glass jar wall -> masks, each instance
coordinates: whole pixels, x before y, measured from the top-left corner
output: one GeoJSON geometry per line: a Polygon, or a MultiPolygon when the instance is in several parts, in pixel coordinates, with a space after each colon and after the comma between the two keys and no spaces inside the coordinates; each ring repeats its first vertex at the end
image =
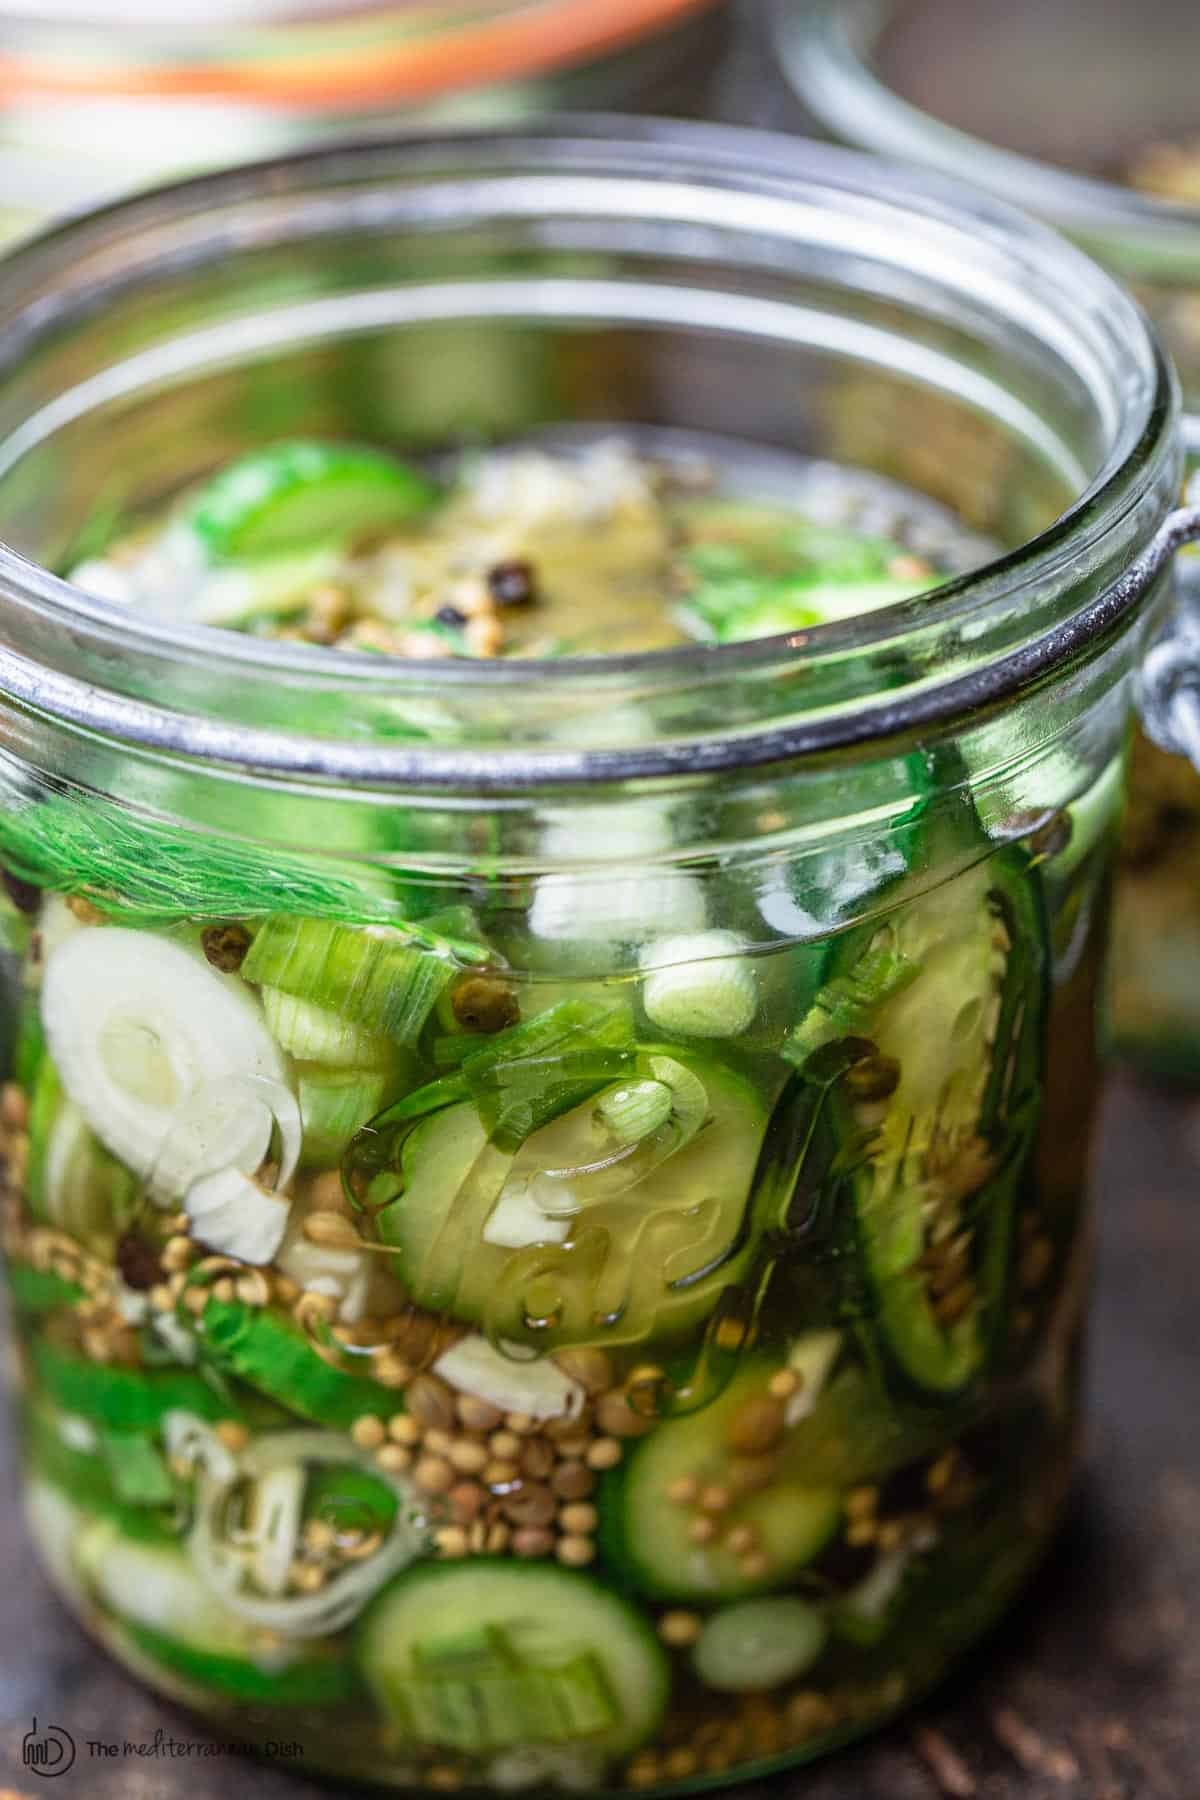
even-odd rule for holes
{"type": "MultiPolygon", "coordinates": [[[[1158,0],[1137,9],[1072,0],[995,9],[940,0],[820,0],[812,7],[776,0],[775,45],[806,119],[850,143],[959,175],[1051,221],[1121,273],[1153,317],[1177,362],[1187,401],[1200,404],[1200,195],[1194,85],[1178,47],[1186,40],[1189,14],[1176,0],[1158,0]]],[[[1110,1035],[1117,1050],[1168,1078],[1200,1079],[1200,777],[1142,732],[1134,746],[1129,810],[1116,895],[1113,963],[1108,992],[1110,1035]]],[[[1191,586],[1189,559],[1183,559],[1179,580],[1191,586]]]]}
{"type": "Polygon", "coordinates": [[[1171,382],[1136,310],[1085,258],[1004,212],[920,189],[854,157],[708,129],[589,126],[331,153],[170,189],[29,246],[11,264],[12,319],[0,331],[0,756],[12,1070],[3,1098],[8,1277],[16,1315],[30,1532],[79,1621],[135,1672],[245,1741],[303,1738],[307,1765],[411,1788],[680,1788],[809,1757],[871,1727],[937,1681],[1017,1593],[1061,1516],[1075,1452],[1088,1254],[1084,1177],[1094,1086],[1090,1027],[1134,674],[1164,597],[1152,548],[1179,481],[1171,382]],[[994,544],[982,567],[876,615],[732,647],[546,663],[405,662],[213,631],[91,598],[56,578],[96,522],[144,519],[233,452],[297,431],[424,453],[467,441],[520,442],[566,426],[676,450],[703,440],[722,467],[761,453],[904,487],[994,544]],[[912,433],[914,409],[942,420],[961,453],[943,461],[912,433]],[[459,382],[407,383],[431,342],[459,382]]]}

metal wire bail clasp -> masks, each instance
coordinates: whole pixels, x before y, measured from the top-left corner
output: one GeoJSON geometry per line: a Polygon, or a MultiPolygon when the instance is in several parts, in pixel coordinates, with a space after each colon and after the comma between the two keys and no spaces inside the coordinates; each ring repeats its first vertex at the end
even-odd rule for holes
{"type": "MultiPolygon", "coordinates": [[[[1138,705],[1147,734],[1162,749],[1185,756],[1200,770],[1200,563],[1191,577],[1185,568],[1179,571],[1179,592],[1165,631],[1143,660],[1139,678],[1138,705]]],[[[1169,516],[1144,559],[1152,580],[1181,549],[1200,539],[1200,469],[1191,476],[1187,492],[1188,504],[1169,516]]],[[[1200,459],[1200,417],[1190,416],[1184,422],[1185,446],[1190,460],[1200,459]]]]}

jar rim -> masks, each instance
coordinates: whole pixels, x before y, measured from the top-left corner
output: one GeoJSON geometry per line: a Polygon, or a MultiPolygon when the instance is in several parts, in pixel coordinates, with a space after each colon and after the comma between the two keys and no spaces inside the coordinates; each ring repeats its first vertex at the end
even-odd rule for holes
{"type": "MultiPolygon", "coordinates": [[[[1138,307],[1103,269],[1045,227],[959,183],[894,169],[857,152],[737,127],[574,115],[508,129],[443,131],[324,147],[159,187],[52,228],[11,253],[6,266],[10,293],[34,295],[0,324],[0,380],[56,322],[55,303],[39,296],[48,271],[68,269],[86,247],[136,243],[137,234],[180,213],[209,213],[245,197],[303,189],[307,181],[382,167],[398,176],[451,149],[488,154],[573,152],[595,167],[643,166],[650,147],[700,193],[756,195],[794,205],[806,182],[864,200],[932,230],[966,231],[980,252],[1029,257],[1058,273],[1080,307],[1117,320],[1141,387],[1131,412],[1129,391],[1109,396],[1125,412],[1103,464],[1083,491],[1044,532],[925,597],[858,618],[728,646],[697,645],[621,656],[536,660],[404,660],[381,673],[379,657],[272,640],[138,615],[91,596],[0,543],[0,589],[71,635],[106,647],[109,662],[149,646],[165,656],[211,664],[217,650],[224,669],[281,678],[300,691],[340,682],[355,692],[433,688],[464,697],[519,695],[536,687],[602,695],[630,682],[698,686],[733,676],[764,680],[801,671],[813,656],[876,651],[914,626],[933,627],[974,616],[992,599],[1096,554],[1110,532],[1141,506],[1170,457],[1177,399],[1170,367],[1138,307]]],[[[106,689],[0,649],[0,689],[24,706],[108,737],[187,758],[319,778],[487,790],[628,780],[758,766],[859,745],[992,708],[1075,657],[1113,620],[1111,591],[1032,641],[1009,643],[983,667],[910,692],[902,688],[854,711],[797,716],[738,734],[616,748],[472,747],[317,738],[156,705],[118,687],[106,689]]]]}
{"type": "Polygon", "coordinates": [[[792,92],[819,125],[850,146],[952,176],[969,169],[972,184],[1085,240],[1094,248],[1136,265],[1138,259],[1171,256],[1194,269],[1200,264],[1200,206],[1172,200],[1011,149],[946,122],[903,97],[875,73],[859,49],[853,26],[861,19],[865,41],[873,38],[886,19],[878,0],[807,0],[802,12],[793,0],[770,0],[770,30],[777,61],[792,92]]]}

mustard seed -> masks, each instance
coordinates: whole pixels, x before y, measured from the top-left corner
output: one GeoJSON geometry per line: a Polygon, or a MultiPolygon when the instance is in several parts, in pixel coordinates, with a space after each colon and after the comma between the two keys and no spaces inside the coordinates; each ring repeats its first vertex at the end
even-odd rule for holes
{"type": "Polygon", "coordinates": [[[501,1425],[503,1416],[500,1410],[488,1402],[468,1394],[460,1394],[455,1401],[459,1419],[467,1430],[484,1433],[491,1432],[501,1425]]]}
{"type": "Polygon", "coordinates": [[[568,1567],[580,1568],[588,1565],[595,1559],[596,1547],[593,1539],[582,1535],[570,1534],[559,1539],[556,1552],[558,1560],[568,1567]]]}
{"type": "Polygon", "coordinates": [[[423,1455],[417,1464],[414,1473],[414,1482],[424,1492],[431,1495],[447,1494],[454,1483],[454,1472],[449,1462],[438,1456],[423,1455]]]}
{"type": "Polygon", "coordinates": [[[624,1453],[622,1446],[616,1438],[602,1437],[593,1441],[587,1450],[586,1459],[588,1467],[595,1471],[606,1471],[616,1467],[622,1461],[624,1453]]]}
{"type": "Polygon", "coordinates": [[[584,1463],[578,1461],[562,1462],[555,1470],[551,1480],[553,1491],[562,1499],[574,1501],[588,1499],[595,1488],[595,1476],[584,1463]]]}
{"type": "Polygon", "coordinates": [[[550,1555],[556,1546],[553,1532],[543,1528],[527,1527],[517,1531],[512,1538],[512,1547],[514,1554],[521,1558],[532,1559],[550,1555]]]}
{"type": "Polygon", "coordinates": [[[673,1648],[685,1648],[694,1645],[701,1635],[702,1621],[698,1615],[686,1611],[678,1610],[665,1613],[658,1622],[658,1634],[662,1642],[673,1648]]]}
{"type": "Polygon", "coordinates": [[[487,1466],[489,1458],[487,1449],[482,1443],[468,1439],[460,1439],[451,1443],[446,1453],[453,1466],[462,1473],[470,1475],[478,1474],[487,1466]]]}

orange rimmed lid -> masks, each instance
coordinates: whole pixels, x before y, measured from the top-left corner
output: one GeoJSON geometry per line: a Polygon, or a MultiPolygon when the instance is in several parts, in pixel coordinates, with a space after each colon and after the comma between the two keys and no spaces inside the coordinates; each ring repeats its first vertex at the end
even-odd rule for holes
{"type": "Polygon", "coordinates": [[[714,7],[717,0],[521,0],[515,5],[430,5],[427,0],[393,0],[347,6],[302,4],[281,16],[279,8],[262,7],[252,20],[237,6],[220,25],[192,23],[178,13],[168,25],[138,21],[132,8],[114,20],[112,9],[80,11],[60,0],[37,16],[38,0],[27,0],[26,8],[6,9],[0,27],[17,11],[18,27],[0,47],[0,102],[80,98],[192,99],[303,110],[341,110],[429,101],[456,90],[504,85],[609,56],[714,7]]]}

